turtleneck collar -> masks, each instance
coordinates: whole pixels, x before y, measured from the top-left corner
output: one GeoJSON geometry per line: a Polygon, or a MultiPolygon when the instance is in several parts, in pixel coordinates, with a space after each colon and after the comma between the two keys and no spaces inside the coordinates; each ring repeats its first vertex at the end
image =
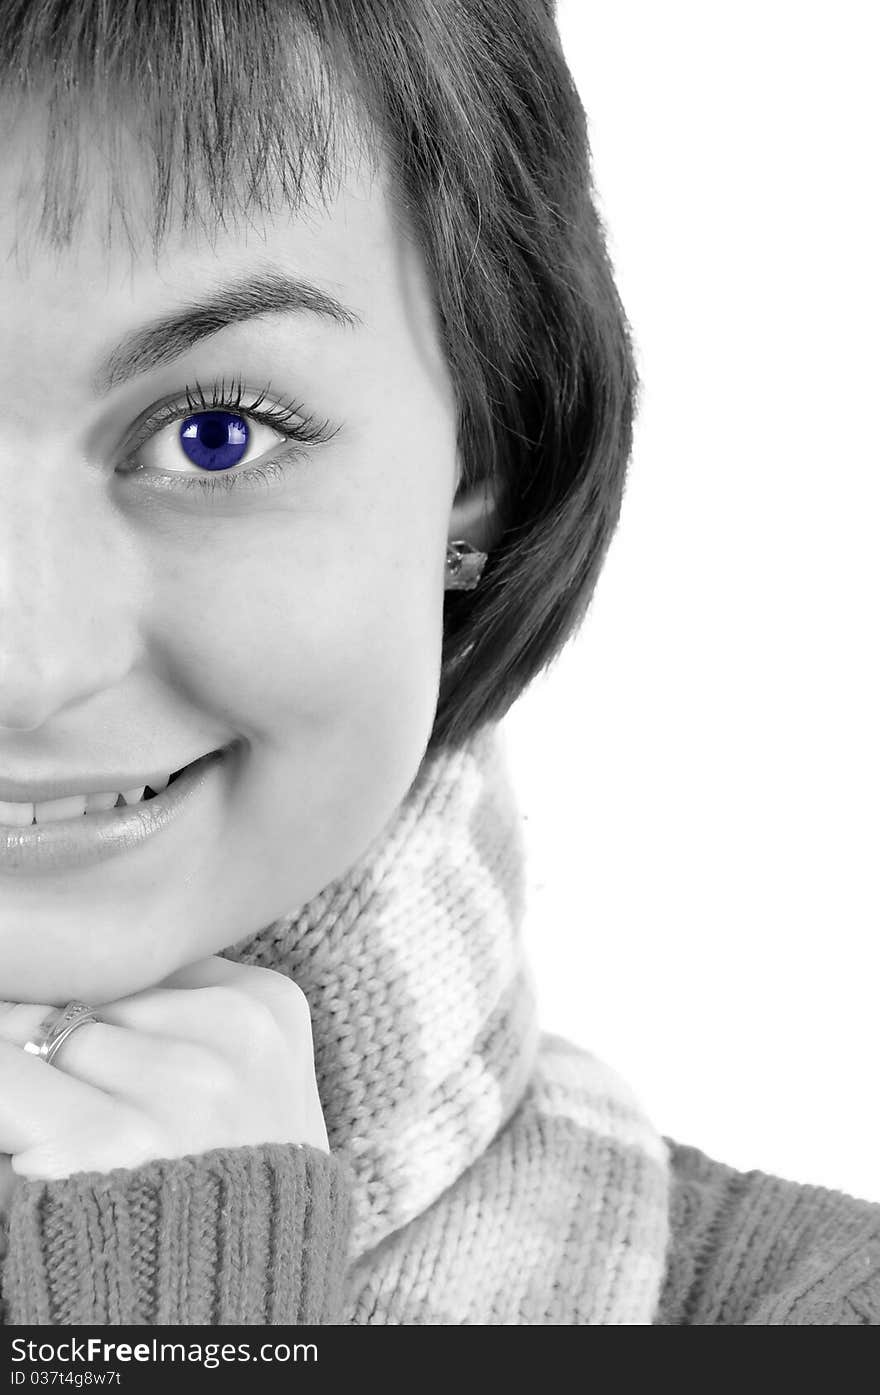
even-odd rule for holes
{"type": "Polygon", "coordinates": [[[521,939],[525,900],[525,862],[519,813],[507,770],[504,736],[498,726],[488,725],[457,750],[427,754],[397,812],[359,860],[306,905],[224,950],[225,958],[275,969],[295,979],[310,1004],[318,1086],[331,1148],[351,1169],[355,1200],[354,1254],[362,1254],[429,1207],[482,1153],[518,1107],[532,1075],[539,1041],[535,994],[521,939]]]}

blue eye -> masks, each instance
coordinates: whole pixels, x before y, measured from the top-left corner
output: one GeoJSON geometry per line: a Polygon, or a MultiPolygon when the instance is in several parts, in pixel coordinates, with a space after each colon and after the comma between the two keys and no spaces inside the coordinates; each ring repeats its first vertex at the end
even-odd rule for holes
{"type": "Polygon", "coordinates": [[[186,389],[186,411],[179,400],[167,405],[145,423],[135,446],[124,463],[123,474],[138,474],[153,489],[211,494],[218,489],[225,490],[266,486],[282,477],[293,458],[302,456],[308,447],[329,442],[338,430],[326,422],[318,425],[311,416],[304,416],[302,404],[290,403],[260,408],[269,388],[265,388],[251,404],[243,404],[240,382],[233,390],[215,382],[209,399],[199,385],[186,389]],[[157,436],[162,427],[173,421],[181,421],[173,448],[181,464],[191,466],[196,473],[162,472],[137,462],[138,453],[157,436]],[[252,446],[252,423],[271,428],[290,443],[292,448],[273,460],[241,470],[236,468],[252,446]]]}
{"type": "Polygon", "coordinates": [[[192,463],[207,470],[225,470],[237,464],[246,452],[250,433],[247,424],[241,417],[226,411],[212,411],[185,418],[179,429],[180,448],[192,463]]]}

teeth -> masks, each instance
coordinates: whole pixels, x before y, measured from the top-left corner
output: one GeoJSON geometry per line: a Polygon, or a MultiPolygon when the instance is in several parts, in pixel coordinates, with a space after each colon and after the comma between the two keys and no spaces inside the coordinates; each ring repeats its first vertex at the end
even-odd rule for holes
{"type": "Polygon", "coordinates": [[[99,792],[95,793],[89,793],[86,797],[85,813],[90,813],[106,811],[114,807],[118,799],[118,794],[115,792],[99,792]]]}
{"type": "Polygon", "coordinates": [[[67,797],[35,803],[34,809],[37,822],[42,823],[80,816],[85,812],[86,795],[75,795],[67,797]]]}
{"type": "MultiPolygon", "coordinates": [[[[104,812],[117,807],[129,806],[142,801],[147,785],[120,792],[98,792],[30,803],[0,801],[0,825],[15,826],[31,826],[35,817],[38,824],[78,817],[90,813],[104,812]]],[[[149,785],[156,795],[162,793],[169,784],[170,774],[158,777],[149,785]]]]}

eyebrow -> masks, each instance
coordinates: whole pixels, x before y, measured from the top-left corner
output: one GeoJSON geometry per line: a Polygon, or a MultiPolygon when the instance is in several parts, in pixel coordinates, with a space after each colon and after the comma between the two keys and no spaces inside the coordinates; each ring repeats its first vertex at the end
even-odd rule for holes
{"type": "Polygon", "coordinates": [[[268,269],[220,283],[208,295],[168,314],[152,320],[117,343],[96,368],[92,381],[95,395],[104,396],[117,386],[137,376],[169,363],[191,350],[196,344],[226,328],[266,314],[301,312],[313,314],[345,327],[356,327],[363,324],[361,317],[330,294],[307,281],[289,276],[275,269],[268,269]]]}

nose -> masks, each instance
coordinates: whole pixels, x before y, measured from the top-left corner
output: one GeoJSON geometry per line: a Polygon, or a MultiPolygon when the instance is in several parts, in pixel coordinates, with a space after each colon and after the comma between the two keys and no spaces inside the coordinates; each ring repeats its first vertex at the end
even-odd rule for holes
{"type": "Polygon", "coordinates": [[[133,598],[144,594],[138,559],[120,514],[107,497],[107,479],[101,472],[76,461],[47,462],[9,451],[7,442],[0,441],[0,732],[30,732],[43,726],[57,713],[121,681],[135,661],[136,639],[133,598]]]}

